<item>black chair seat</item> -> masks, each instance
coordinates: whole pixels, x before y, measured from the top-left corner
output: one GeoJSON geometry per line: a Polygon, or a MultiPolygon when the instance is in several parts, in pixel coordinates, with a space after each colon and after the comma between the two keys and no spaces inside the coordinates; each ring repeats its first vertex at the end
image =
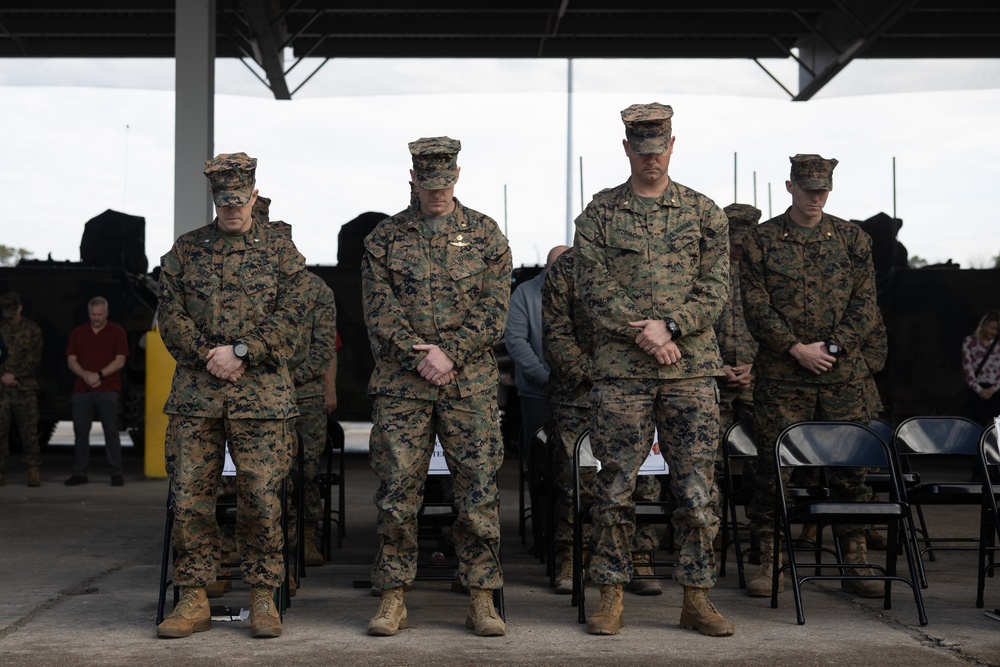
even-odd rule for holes
{"type": "Polygon", "coordinates": [[[982,483],[925,483],[907,491],[908,501],[913,504],[981,504],[982,483]]]}
{"type": "Polygon", "coordinates": [[[819,524],[828,523],[888,523],[892,521],[898,521],[906,515],[905,505],[889,502],[875,502],[860,504],[854,503],[822,502],[805,505],[790,506],[788,510],[789,520],[794,523],[815,523],[819,524]]]}

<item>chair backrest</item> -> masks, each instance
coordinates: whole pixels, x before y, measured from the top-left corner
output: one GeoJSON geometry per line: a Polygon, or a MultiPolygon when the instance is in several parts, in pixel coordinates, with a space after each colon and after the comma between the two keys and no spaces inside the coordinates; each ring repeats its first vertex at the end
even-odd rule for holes
{"type": "Polygon", "coordinates": [[[925,416],[906,419],[896,427],[893,437],[894,444],[899,455],[904,456],[923,455],[976,456],[979,448],[979,441],[983,433],[982,427],[974,421],[963,417],[943,416],[925,416]]]}
{"type": "Polygon", "coordinates": [[[730,426],[727,430],[724,439],[724,454],[732,458],[757,457],[758,453],[757,443],[754,436],[752,420],[742,420],[730,426]]]}
{"type": "Polygon", "coordinates": [[[885,420],[880,418],[873,418],[869,424],[869,427],[885,442],[891,444],[894,431],[892,424],[885,420]]]}
{"type": "Polygon", "coordinates": [[[851,422],[824,422],[814,421],[796,423],[786,428],[778,437],[775,447],[776,460],[783,466],[816,466],[889,468],[891,458],[888,444],[881,439],[876,432],[864,425],[851,422]]]}
{"type": "Polygon", "coordinates": [[[531,438],[533,445],[539,445],[543,447],[547,444],[547,432],[545,427],[539,427],[533,434],[531,438]]]}
{"type": "Polygon", "coordinates": [[[979,447],[979,451],[982,463],[986,470],[992,472],[988,477],[996,483],[996,479],[997,473],[1000,473],[1000,448],[998,444],[997,434],[995,425],[991,425],[985,430],[980,439],[979,447]]]}
{"type": "MultiPolygon", "coordinates": [[[[327,438],[326,447],[330,450],[335,451],[343,451],[345,446],[345,435],[343,427],[337,419],[333,417],[327,417],[327,438]]],[[[323,453],[328,455],[331,451],[327,451],[323,453]]]]}

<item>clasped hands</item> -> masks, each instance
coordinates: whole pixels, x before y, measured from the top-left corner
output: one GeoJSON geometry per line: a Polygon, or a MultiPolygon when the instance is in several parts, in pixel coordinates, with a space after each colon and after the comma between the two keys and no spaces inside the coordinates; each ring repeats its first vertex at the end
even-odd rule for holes
{"type": "Polygon", "coordinates": [[[656,358],[658,364],[667,365],[675,363],[681,359],[681,352],[666,327],[666,323],[661,319],[647,319],[628,323],[629,326],[640,330],[634,341],[643,351],[656,358]]]}
{"type": "Polygon", "coordinates": [[[246,367],[245,361],[235,356],[232,345],[225,345],[211,349],[206,358],[206,369],[213,375],[221,379],[234,383],[238,382],[244,374],[246,367]]]}
{"type": "Polygon", "coordinates": [[[414,351],[422,351],[427,353],[417,366],[417,370],[423,378],[437,386],[442,386],[451,382],[457,375],[454,362],[439,346],[432,344],[418,344],[413,346],[414,351]]]}

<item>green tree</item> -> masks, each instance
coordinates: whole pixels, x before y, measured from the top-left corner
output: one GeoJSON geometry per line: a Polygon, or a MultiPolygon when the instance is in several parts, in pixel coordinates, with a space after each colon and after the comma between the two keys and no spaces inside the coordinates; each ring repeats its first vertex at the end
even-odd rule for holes
{"type": "Polygon", "coordinates": [[[22,259],[32,256],[32,252],[22,248],[14,248],[0,244],[0,266],[16,266],[22,259]]]}
{"type": "Polygon", "coordinates": [[[909,258],[908,263],[909,268],[915,269],[924,267],[928,265],[928,261],[920,256],[914,255],[909,258]]]}

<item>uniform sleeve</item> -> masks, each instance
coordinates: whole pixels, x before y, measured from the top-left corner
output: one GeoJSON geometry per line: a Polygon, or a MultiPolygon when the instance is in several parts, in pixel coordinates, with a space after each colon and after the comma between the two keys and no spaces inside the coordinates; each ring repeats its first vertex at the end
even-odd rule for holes
{"type": "Polygon", "coordinates": [[[875,323],[868,336],[862,345],[861,352],[870,373],[874,374],[883,370],[887,361],[888,353],[888,344],[886,331],[880,310],[876,307],[875,314],[875,323]]]}
{"type": "Polygon", "coordinates": [[[728,220],[723,212],[713,204],[701,224],[702,232],[699,257],[700,261],[698,274],[683,305],[669,314],[675,321],[679,327],[683,336],[705,330],[711,330],[726,304],[729,296],[730,284],[730,266],[728,228],[728,220]]]}
{"type": "Polygon", "coordinates": [[[301,323],[307,306],[307,293],[309,289],[305,267],[305,259],[291,243],[281,247],[277,273],[278,287],[274,307],[271,315],[252,330],[243,334],[242,338],[249,348],[248,359],[249,364],[254,365],[265,362],[275,366],[285,365],[291,360],[298,342],[301,323]]]}
{"type": "Polygon", "coordinates": [[[393,292],[386,263],[387,257],[384,237],[376,231],[365,239],[366,252],[362,260],[363,316],[371,337],[375,356],[393,355],[404,369],[415,370],[425,353],[412,350],[413,346],[426,342],[416,333],[410,324],[405,311],[393,292]]]}
{"type": "Polygon", "coordinates": [[[159,282],[158,312],[157,317],[161,337],[165,346],[177,363],[190,366],[202,362],[213,347],[208,339],[188,314],[181,282],[186,258],[176,242],[172,250],[161,258],[161,272],[159,282]]]}
{"type": "Polygon", "coordinates": [[[831,334],[831,338],[848,350],[860,350],[875,323],[877,310],[875,280],[870,237],[858,228],[849,250],[852,254],[852,290],[847,307],[840,322],[831,334]]]}
{"type": "Polygon", "coordinates": [[[578,384],[588,379],[591,375],[593,362],[576,341],[576,329],[573,316],[573,289],[572,276],[567,275],[572,266],[557,260],[545,275],[545,281],[542,285],[542,350],[546,362],[554,375],[578,384]]]}
{"type": "Polygon", "coordinates": [[[784,354],[788,352],[798,341],[783,318],[773,307],[766,283],[766,253],[757,228],[751,230],[744,241],[740,269],[740,284],[742,295],[745,321],[752,335],[760,344],[784,354]]]}
{"type": "Polygon", "coordinates": [[[457,367],[463,367],[471,357],[491,348],[502,339],[507,322],[511,297],[510,278],[512,267],[511,252],[506,238],[491,219],[486,218],[483,223],[489,225],[483,259],[486,265],[477,302],[472,306],[461,327],[443,337],[438,346],[450,357],[457,367]]]}
{"type": "Polygon", "coordinates": [[[610,275],[607,269],[607,253],[602,222],[596,205],[592,202],[576,220],[576,231],[574,243],[579,264],[578,276],[587,306],[594,320],[595,327],[618,339],[633,341],[637,332],[628,326],[628,322],[645,319],[644,315],[616,281],[610,275]]]}
{"type": "Polygon", "coordinates": [[[321,376],[329,368],[329,364],[336,352],[336,309],[333,291],[320,279],[310,279],[314,284],[313,289],[317,290],[317,298],[311,306],[314,311],[313,325],[310,331],[304,333],[304,344],[309,345],[305,360],[293,371],[293,380],[297,385],[321,376]]]}

